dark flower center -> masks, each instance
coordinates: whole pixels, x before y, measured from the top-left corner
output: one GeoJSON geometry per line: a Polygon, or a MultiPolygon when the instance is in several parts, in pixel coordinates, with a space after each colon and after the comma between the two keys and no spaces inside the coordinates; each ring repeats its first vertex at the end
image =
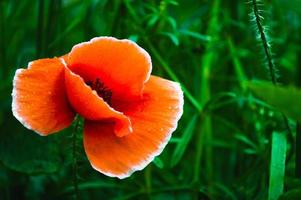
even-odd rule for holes
{"type": "Polygon", "coordinates": [[[110,105],[111,105],[112,93],[112,92],[109,88],[105,86],[103,82],[98,78],[97,77],[95,81],[87,81],[87,85],[91,87],[91,89],[96,91],[98,95],[98,96],[102,97],[104,101],[108,103],[110,105]]]}

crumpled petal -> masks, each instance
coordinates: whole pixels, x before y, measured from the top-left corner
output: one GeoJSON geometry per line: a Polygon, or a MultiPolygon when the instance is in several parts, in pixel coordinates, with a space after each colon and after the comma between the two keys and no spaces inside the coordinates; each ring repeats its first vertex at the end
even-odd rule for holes
{"type": "Polygon", "coordinates": [[[159,78],[152,75],[150,79],[146,84],[142,100],[135,102],[130,105],[126,102],[119,106],[131,120],[133,129],[133,133],[121,138],[115,136],[113,132],[113,127],[107,126],[97,122],[89,121],[85,121],[84,132],[84,145],[86,153],[91,164],[95,169],[109,176],[123,178],[130,176],[134,171],[142,169],[153,160],[155,156],[159,155],[169,140],[173,131],[176,129],[178,121],[183,113],[183,94],[179,84],[174,82],[159,78]]]}
{"type": "Polygon", "coordinates": [[[97,95],[96,91],[92,90],[89,86],[85,84],[84,80],[78,75],[77,75],[72,72],[67,68],[65,70],[65,80],[67,95],[70,103],[75,111],[83,117],[88,120],[100,121],[99,123],[106,125],[113,124],[114,128],[115,134],[120,137],[128,134],[132,132],[132,128],[130,119],[122,113],[115,110],[108,105],[102,98],[97,95]]]}

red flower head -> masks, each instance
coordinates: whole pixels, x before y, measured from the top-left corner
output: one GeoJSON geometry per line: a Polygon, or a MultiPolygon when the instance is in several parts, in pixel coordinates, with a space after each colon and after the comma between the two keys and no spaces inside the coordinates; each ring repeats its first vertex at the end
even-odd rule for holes
{"type": "Polygon", "coordinates": [[[152,67],[150,55],[135,43],[128,40],[120,40],[110,37],[99,37],[74,46],[69,54],[60,58],[42,59],[30,62],[27,69],[17,69],[14,79],[12,109],[15,117],[26,127],[44,136],[57,132],[69,126],[77,113],[85,119],[84,128],[84,148],[90,162],[94,169],[106,175],[121,178],[128,177],[132,172],[142,169],[153,160],[155,156],[160,154],[174,131],[183,112],[183,94],[179,84],[165,79],[150,75],[152,67]]]}

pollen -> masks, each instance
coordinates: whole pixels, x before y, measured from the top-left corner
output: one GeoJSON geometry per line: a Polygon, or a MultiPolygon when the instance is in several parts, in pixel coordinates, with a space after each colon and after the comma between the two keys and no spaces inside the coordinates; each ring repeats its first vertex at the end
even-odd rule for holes
{"type": "Polygon", "coordinates": [[[96,78],[96,80],[94,81],[87,81],[87,85],[91,87],[92,90],[96,91],[97,95],[103,98],[103,100],[109,104],[110,105],[111,105],[112,95],[112,91],[107,87],[105,85],[101,80],[100,78],[96,78]]]}

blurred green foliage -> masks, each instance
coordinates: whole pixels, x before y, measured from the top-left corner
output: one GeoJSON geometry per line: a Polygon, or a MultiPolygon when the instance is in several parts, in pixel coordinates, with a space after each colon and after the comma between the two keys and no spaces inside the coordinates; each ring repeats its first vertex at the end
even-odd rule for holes
{"type": "Polygon", "coordinates": [[[35,0],[0,0],[0,195],[0,199],[74,199],[72,165],[72,127],[52,136],[42,137],[26,129],[12,116],[11,107],[12,80],[16,69],[27,66],[27,62],[40,58],[64,55],[77,43],[89,40],[94,37],[107,35],[119,38],[129,38],[147,50],[152,57],[154,74],[180,82],[185,93],[185,111],[177,129],[164,152],[145,169],[135,173],[129,178],[122,180],[107,177],[93,170],[86,158],[82,146],[82,136],[78,132],[77,143],[79,194],[80,199],[231,199],[278,199],[301,199],[301,135],[295,120],[300,120],[301,96],[298,88],[301,84],[301,0],[269,0],[258,2],[259,14],[264,17],[262,24],[265,28],[274,63],[278,70],[277,75],[282,87],[274,86],[267,82],[247,83],[254,79],[270,81],[269,74],[261,39],[257,32],[258,27],[254,21],[252,1],[192,0],[153,0],[147,1],[137,0],[35,0]],[[288,116],[288,123],[283,123],[283,116],[280,111],[288,116]]]}

